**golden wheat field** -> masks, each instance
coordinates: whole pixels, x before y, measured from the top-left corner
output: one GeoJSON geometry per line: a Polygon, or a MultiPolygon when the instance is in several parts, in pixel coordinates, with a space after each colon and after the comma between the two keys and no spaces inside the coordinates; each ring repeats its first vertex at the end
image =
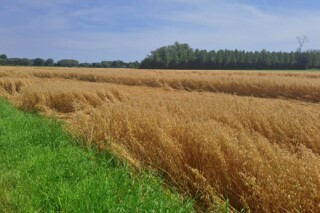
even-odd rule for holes
{"type": "Polygon", "coordinates": [[[36,111],[46,115],[53,115],[66,121],[68,130],[75,135],[85,138],[89,146],[96,145],[101,149],[107,149],[137,168],[151,168],[157,170],[165,179],[168,184],[177,188],[180,193],[194,197],[198,211],[214,211],[228,198],[233,211],[247,210],[253,212],[320,212],[320,72],[270,72],[240,71],[193,71],[105,69],[0,67],[0,95],[22,109],[28,111],[36,111]]]}

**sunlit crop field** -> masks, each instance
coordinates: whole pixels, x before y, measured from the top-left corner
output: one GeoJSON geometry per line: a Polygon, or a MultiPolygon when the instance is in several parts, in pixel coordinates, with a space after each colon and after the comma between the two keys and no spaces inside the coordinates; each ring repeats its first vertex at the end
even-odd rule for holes
{"type": "Polygon", "coordinates": [[[48,116],[55,116],[66,121],[68,131],[77,136],[85,138],[89,146],[96,145],[101,149],[108,149],[137,168],[153,168],[163,176],[168,184],[177,188],[180,193],[191,196],[195,199],[199,210],[216,210],[228,198],[232,207],[238,210],[244,209],[256,212],[320,212],[320,72],[314,72],[192,71],[109,69],[52,68],[0,67],[0,94],[19,108],[29,111],[36,111],[48,116]]]}

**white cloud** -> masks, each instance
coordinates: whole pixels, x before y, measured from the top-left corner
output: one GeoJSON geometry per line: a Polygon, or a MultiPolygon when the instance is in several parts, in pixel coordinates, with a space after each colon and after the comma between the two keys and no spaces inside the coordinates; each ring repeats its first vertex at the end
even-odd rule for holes
{"type": "MultiPolygon", "coordinates": [[[[320,20],[320,13],[312,13],[306,14],[302,12],[295,12],[279,13],[275,12],[271,13],[265,12],[253,6],[244,4],[234,3],[228,3],[221,1],[210,1],[202,0],[202,3],[206,3],[204,7],[200,7],[193,0],[193,11],[178,11],[168,17],[172,22],[179,21],[181,26],[191,26],[189,27],[182,27],[181,32],[185,35],[184,38],[199,47],[204,48],[223,48],[258,49],[262,48],[278,50],[294,50],[296,45],[295,40],[296,35],[304,34],[311,38],[309,48],[319,48],[320,27],[318,24],[320,20]]],[[[170,0],[173,1],[180,1],[178,0],[170,0]]]]}

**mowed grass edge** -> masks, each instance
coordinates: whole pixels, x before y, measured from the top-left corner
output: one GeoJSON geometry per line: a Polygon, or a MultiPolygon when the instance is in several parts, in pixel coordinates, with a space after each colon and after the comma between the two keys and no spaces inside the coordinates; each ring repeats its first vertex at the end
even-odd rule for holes
{"type": "Polygon", "coordinates": [[[178,194],[164,188],[161,180],[148,172],[142,172],[138,174],[122,163],[115,159],[107,153],[98,153],[93,150],[85,150],[66,133],[62,131],[61,124],[53,119],[44,119],[37,115],[23,112],[16,110],[5,101],[0,100],[0,206],[1,212],[128,212],[193,212],[192,202],[181,198],[178,194]]]}

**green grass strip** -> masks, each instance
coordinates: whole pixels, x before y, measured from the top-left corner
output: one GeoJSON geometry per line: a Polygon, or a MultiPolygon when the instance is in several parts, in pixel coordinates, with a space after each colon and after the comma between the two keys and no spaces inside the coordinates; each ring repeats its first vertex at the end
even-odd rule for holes
{"type": "Polygon", "coordinates": [[[161,180],[147,173],[134,174],[129,168],[106,153],[98,154],[93,150],[84,150],[66,133],[62,131],[61,123],[50,119],[46,119],[34,114],[25,113],[17,110],[4,101],[0,100],[0,212],[192,212],[192,203],[188,201],[182,201],[177,194],[163,189],[161,180]]]}

